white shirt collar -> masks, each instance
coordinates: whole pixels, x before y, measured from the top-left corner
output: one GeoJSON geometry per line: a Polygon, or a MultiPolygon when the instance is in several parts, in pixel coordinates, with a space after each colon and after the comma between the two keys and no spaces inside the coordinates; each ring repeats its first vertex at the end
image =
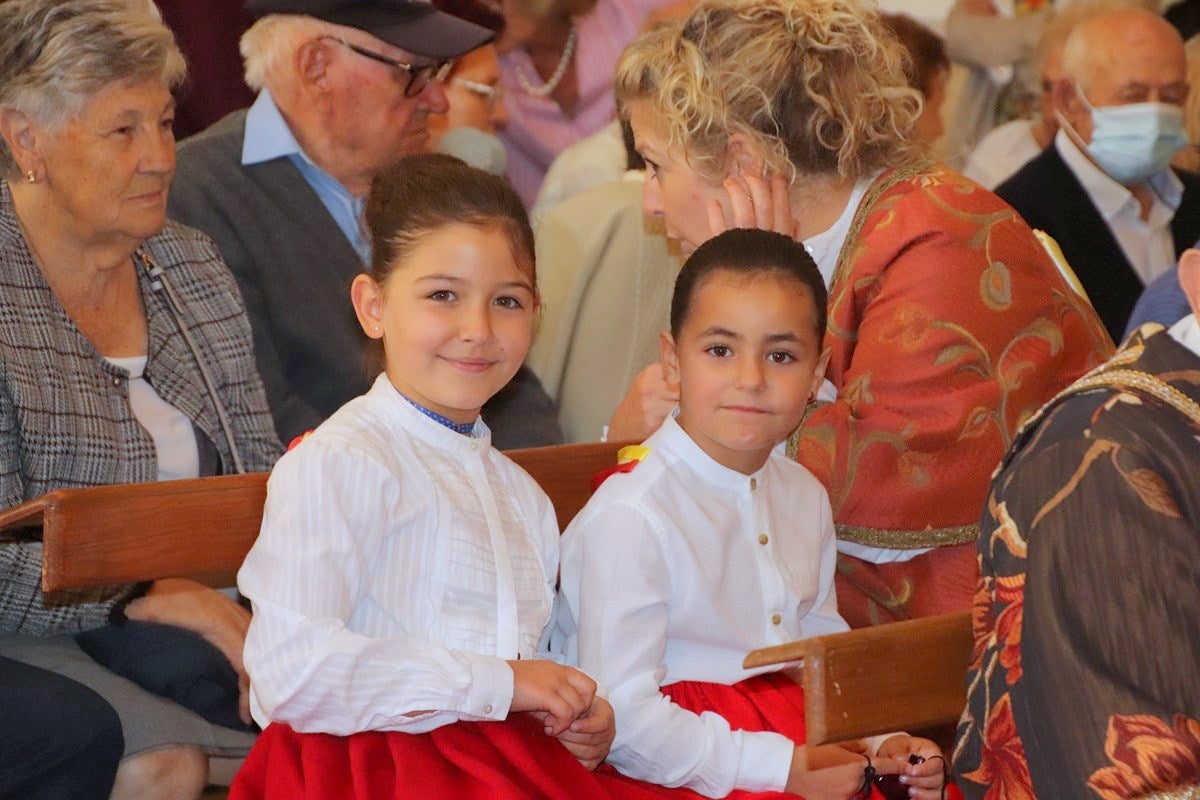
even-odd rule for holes
{"type": "Polygon", "coordinates": [[[660,448],[690,469],[714,488],[724,491],[763,488],[766,484],[767,466],[775,453],[771,455],[761,468],[750,476],[722,465],[705,452],[679,425],[676,419],[679,412],[678,406],[667,418],[659,429],[645,444],[652,452],[660,448]]]}
{"type": "Polygon", "coordinates": [[[1200,358],[1200,322],[1194,314],[1190,314],[1168,328],[1169,335],[1200,358]]]}
{"type": "MultiPolygon", "coordinates": [[[[1110,222],[1124,212],[1140,216],[1139,204],[1130,190],[1112,178],[1089,159],[1064,129],[1060,128],[1054,140],[1054,145],[1065,163],[1083,187],[1100,213],[1110,222]]],[[[1183,189],[1181,181],[1168,166],[1152,175],[1147,179],[1155,205],[1164,205],[1172,217],[1181,200],[1183,189]]]]}
{"type": "Polygon", "coordinates": [[[403,420],[404,428],[416,436],[445,450],[480,452],[490,448],[491,440],[491,431],[481,418],[477,418],[473,432],[470,436],[464,436],[437,422],[424,414],[398,391],[384,372],[379,375],[367,394],[371,397],[376,397],[386,402],[389,410],[403,420]]]}
{"type": "Polygon", "coordinates": [[[861,201],[867,189],[879,176],[884,171],[880,169],[873,174],[858,180],[840,216],[827,230],[809,237],[802,242],[816,263],[820,272],[825,280],[827,287],[831,284],[840,254],[861,201]]]}

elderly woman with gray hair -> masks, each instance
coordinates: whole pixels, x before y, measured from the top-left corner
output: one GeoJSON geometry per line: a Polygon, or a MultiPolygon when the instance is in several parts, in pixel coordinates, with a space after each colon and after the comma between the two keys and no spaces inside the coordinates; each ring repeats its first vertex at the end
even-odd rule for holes
{"type": "MultiPolygon", "coordinates": [[[[11,0],[0,7],[0,274],[0,509],[59,488],[161,480],[268,469],[280,451],[253,360],[249,328],[236,286],[211,242],[195,231],[167,222],[164,211],[175,162],[172,89],[185,77],[184,61],[151,0],[11,0]]],[[[241,649],[249,614],[229,598],[198,584],[177,579],[48,597],[40,589],[41,548],[37,542],[0,538],[0,795],[11,796],[181,798],[198,796],[208,777],[208,754],[244,755],[253,736],[238,718],[247,719],[241,649]],[[76,740],[88,763],[73,761],[71,751],[50,757],[63,737],[76,740]],[[86,698],[84,706],[59,691],[86,698]]]]}

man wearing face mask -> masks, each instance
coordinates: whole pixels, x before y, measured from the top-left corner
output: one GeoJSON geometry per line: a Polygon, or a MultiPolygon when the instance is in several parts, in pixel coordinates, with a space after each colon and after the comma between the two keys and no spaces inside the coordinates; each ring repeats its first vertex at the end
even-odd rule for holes
{"type": "Polygon", "coordinates": [[[1057,82],[1052,93],[1061,127],[1052,144],[995,191],[1021,213],[1030,225],[1055,237],[1113,339],[1119,342],[1131,311],[1145,285],[1173,268],[1178,256],[1200,238],[1200,177],[1168,167],[1173,154],[1189,143],[1183,129],[1182,106],[1188,91],[1185,53],[1180,35],[1159,16],[1139,8],[1118,8],[1094,15],[1077,26],[1067,40],[1063,57],[1064,78],[1057,82]]]}

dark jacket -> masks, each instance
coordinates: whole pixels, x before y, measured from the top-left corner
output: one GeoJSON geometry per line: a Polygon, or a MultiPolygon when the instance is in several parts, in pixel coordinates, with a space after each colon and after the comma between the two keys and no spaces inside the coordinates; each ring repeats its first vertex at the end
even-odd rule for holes
{"type": "MultiPolygon", "coordinates": [[[[1104,325],[1115,342],[1120,342],[1134,306],[1144,289],[1142,281],[1130,265],[1108,225],[1055,146],[1051,145],[996,189],[996,193],[1014,207],[1033,228],[1043,230],[1056,240],[1087,293],[1104,325]]],[[[1176,171],[1185,189],[1171,226],[1176,258],[1200,238],[1200,175],[1176,171]]]]}

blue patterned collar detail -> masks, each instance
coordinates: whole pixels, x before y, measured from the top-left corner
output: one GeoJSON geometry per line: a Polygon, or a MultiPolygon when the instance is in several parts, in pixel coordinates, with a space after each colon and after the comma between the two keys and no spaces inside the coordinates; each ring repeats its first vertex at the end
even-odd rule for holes
{"type": "Polygon", "coordinates": [[[456,423],[449,419],[421,405],[402,393],[398,392],[403,398],[422,414],[441,425],[463,435],[470,436],[474,435],[475,422],[465,423],[456,423]]]}

